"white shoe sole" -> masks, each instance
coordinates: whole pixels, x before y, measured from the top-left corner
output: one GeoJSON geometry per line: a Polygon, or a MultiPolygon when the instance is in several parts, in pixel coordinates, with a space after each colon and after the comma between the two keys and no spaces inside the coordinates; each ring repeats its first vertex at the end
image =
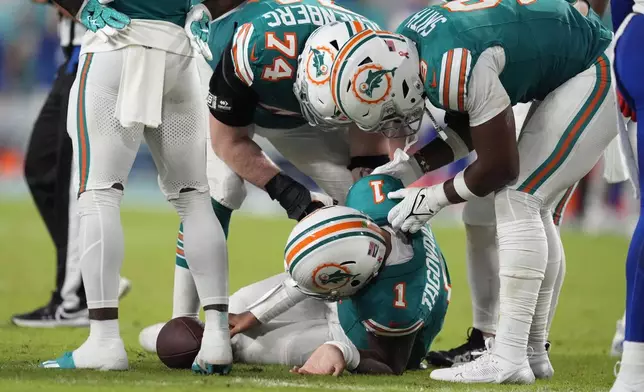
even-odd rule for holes
{"type": "Polygon", "coordinates": [[[69,327],[89,327],[89,319],[84,317],[83,318],[79,318],[60,320],[49,320],[45,321],[37,320],[26,320],[18,319],[14,318],[11,320],[13,324],[19,327],[34,328],[46,328],[69,327]]]}

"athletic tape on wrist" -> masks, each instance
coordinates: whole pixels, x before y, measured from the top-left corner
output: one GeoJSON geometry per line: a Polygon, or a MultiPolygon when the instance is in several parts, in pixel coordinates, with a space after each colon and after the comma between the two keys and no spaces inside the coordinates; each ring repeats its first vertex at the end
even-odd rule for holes
{"type": "Polygon", "coordinates": [[[464,200],[469,200],[477,197],[468,187],[464,179],[464,170],[456,175],[453,180],[454,187],[457,194],[464,200]]]}
{"type": "Polygon", "coordinates": [[[348,370],[354,370],[359,365],[360,361],[360,354],[357,348],[353,344],[340,341],[330,341],[323,344],[335,346],[342,352],[348,370]]]}

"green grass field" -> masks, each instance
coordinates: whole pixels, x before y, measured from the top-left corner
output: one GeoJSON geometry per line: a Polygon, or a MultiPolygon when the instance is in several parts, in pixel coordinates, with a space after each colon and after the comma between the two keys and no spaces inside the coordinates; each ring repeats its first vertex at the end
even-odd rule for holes
{"type": "MultiPolygon", "coordinates": [[[[75,348],[86,339],[87,329],[38,330],[17,328],[8,323],[11,315],[40,305],[48,298],[54,279],[53,247],[31,202],[0,202],[0,238],[2,268],[0,274],[0,391],[66,391],[73,390],[118,391],[143,390],[176,391],[260,390],[279,391],[295,390],[318,391],[353,390],[361,391],[478,390],[490,389],[536,391],[593,391],[608,390],[613,380],[614,359],[608,357],[608,350],[616,321],[623,311],[624,269],[627,240],[619,237],[591,237],[575,233],[564,233],[568,264],[567,278],[551,335],[552,343],[551,356],[556,372],[554,380],[529,386],[457,386],[430,381],[427,371],[410,372],[400,377],[345,376],[336,379],[328,377],[306,378],[289,374],[287,368],[236,365],[230,377],[200,377],[185,371],[175,371],[165,368],[154,355],[144,353],[138,346],[138,331],[149,324],[165,320],[170,316],[175,240],[178,218],[166,209],[159,211],[124,209],[123,216],[127,254],[122,274],[133,281],[133,289],[121,303],[121,330],[129,353],[130,371],[107,373],[88,371],[67,371],[38,369],[39,361],[53,358],[65,351],[75,348]]],[[[230,241],[231,291],[280,271],[282,247],[292,223],[285,220],[260,219],[241,215],[233,218],[230,241]]],[[[448,261],[453,282],[452,300],[444,329],[435,344],[435,348],[448,348],[461,343],[471,322],[469,293],[464,266],[464,233],[457,229],[439,229],[436,234],[448,261]]]]}

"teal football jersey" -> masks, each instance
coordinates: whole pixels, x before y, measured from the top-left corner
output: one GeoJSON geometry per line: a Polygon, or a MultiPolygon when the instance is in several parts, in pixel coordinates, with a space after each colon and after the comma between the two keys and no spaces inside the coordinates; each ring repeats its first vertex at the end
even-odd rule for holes
{"type": "Polygon", "coordinates": [[[198,3],[201,1],[191,0],[114,0],[109,6],[120,12],[124,13],[133,19],[142,19],[166,21],[176,24],[182,27],[185,25],[186,15],[193,3],[198,3]]]}
{"type": "MultiPolygon", "coordinates": [[[[419,232],[407,237],[392,237],[392,241],[399,241],[400,245],[412,250],[409,260],[391,265],[385,265],[380,272],[369,284],[350,299],[342,300],[338,306],[339,320],[346,334],[359,349],[368,349],[368,333],[383,336],[402,336],[417,332],[407,368],[418,368],[428,351],[434,339],[442,327],[450,297],[451,285],[445,260],[430,228],[426,226],[419,232]],[[403,244],[401,238],[405,238],[407,243],[403,244]]],[[[386,224],[388,211],[398,202],[387,198],[387,193],[403,188],[402,181],[386,175],[375,175],[365,177],[356,182],[350,190],[347,197],[347,206],[357,209],[369,216],[380,225],[386,224]]]]}
{"type": "Polygon", "coordinates": [[[298,57],[311,33],[319,27],[334,21],[345,21],[354,22],[365,28],[378,29],[377,25],[360,15],[334,4],[327,0],[298,0],[292,1],[272,0],[249,1],[235,12],[213,24],[210,42],[211,51],[217,60],[211,63],[214,70],[219,60],[220,56],[229,44],[230,37],[234,35],[232,45],[232,54],[236,77],[252,88],[258,95],[259,103],[255,111],[254,122],[258,126],[275,129],[287,129],[300,126],[306,123],[301,114],[300,106],[293,92],[293,84],[295,83],[298,57]]]}
{"type": "Polygon", "coordinates": [[[593,12],[586,18],[565,0],[456,0],[440,5],[428,7],[412,15],[402,22],[397,31],[413,40],[417,45],[421,62],[421,72],[428,97],[434,106],[464,112],[464,100],[471,71],[483,51],[496,45],[504,49],[506,61],[500,80],[508,94],[513,105],[519,102],[528,102],[534,99],[540,100],[559,86],[596,62],[611,42],[612,33],[604,27],[598,17],[593,12]]]}

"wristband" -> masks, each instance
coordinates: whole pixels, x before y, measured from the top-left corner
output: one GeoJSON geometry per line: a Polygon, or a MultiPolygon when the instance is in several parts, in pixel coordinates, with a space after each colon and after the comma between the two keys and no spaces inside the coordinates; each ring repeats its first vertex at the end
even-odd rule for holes
{"type": "Polygon", "coordinates": [[[464,200],[469,200],[473,198],[477,198],[477,196],[470,190],[465,182],[464,177],[464,170],[456,175],[453,180],[454,188],[457,194],[464,200]]]}
{"type": "Polygon", "coordinates": [[[347,369],[351,371],[357,368],[360,362],[360,354],[357,348],[351,343],[347,343],[340,341],[330,341],[323,344],[335,346],[342,352],[346,365],[347,369]]]}
{"type": "Polygon", "coordinates": [[[310,192],[307,188],[290,177],[279,172],[264,186],[266,191],[273,200],[277,200],[286,211],[289,218],[299,220],[304,216],[312,201],[310,192]]]}

